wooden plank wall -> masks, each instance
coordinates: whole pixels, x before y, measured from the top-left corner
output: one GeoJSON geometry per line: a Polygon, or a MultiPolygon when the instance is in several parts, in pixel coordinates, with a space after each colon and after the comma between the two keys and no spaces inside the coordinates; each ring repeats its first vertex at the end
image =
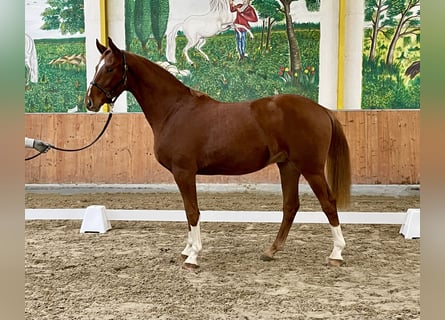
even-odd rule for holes
{"type": "MultiPolygon", "coordinates": [[[[114,114],[111,122],[102,139],[90,148],[79,152],[63,152],[51,150],[47,153],[25,163],[25,184],[64,184],[87,183],[126,184],[175,183],[168,171],[158,164],[153,155],[153,138],[151,130],[143,114],[139,113],[114,114]]],[[[350,146],[352,167],[352,180],[354,184],[416,184],[420,182],[419,166],[420,134],[419,124],[420,110],[379,110],[359,111],[337,111],[337,116],[343,125],[350,146]]],[[[84,146],[94,139],[102,129],[107,117],[107,114],[25,114],[25,136],[37,138],[64,148],[76,148],[84,146]]],[[[198,182],[209,183],[279,183],[279,174],[274,164],[256,173],[240,176],[198,176],[198,182]]],[[[33,154],[33,150],[25,149],[25,158],[33,154]]]]}

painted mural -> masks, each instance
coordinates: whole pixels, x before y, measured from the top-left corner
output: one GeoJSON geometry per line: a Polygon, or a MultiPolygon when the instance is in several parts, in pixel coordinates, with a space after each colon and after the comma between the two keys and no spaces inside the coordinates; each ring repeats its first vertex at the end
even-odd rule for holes
{"type": "MultiPolygon", "coordinates": [[[[185,84],[222,101],[233,101],[248,100],[279,93],[298,93],[318,100],[318,69],[320,28],[318,15],[319,5],[318,1],[225,0],[163,1],[125,0],[126,42],[127,49],[156,61],[176,76],[185,84]],[[300,5],[290,7],[291,1],[300,5]]],[[[128,104],[130,110],[137,110],[138,106],[130,95],[128,104]]]]}
{"type": "Polygon", "coordinates": [[[25,112],[73,112],[86,111],[82,104],[86,86],[85,46],[84,23],[84,0],[35,0],[29,1],[25,0],[25,112]]]}
{"type": "Polygon", "coordinates": [[[365,21],[366,25],[364,36],[363,59],[362,109],[396,109],[400,108],[413,109],[420,108],[420,0],[365,0],[365,21]]]}
{"type": "MultiPolygon", "coordinates": [[[[278,93],[297,93],[318,101],[320,21],[320,0],[125,0],[125,36],[127,49],[155,61],[172,73],[185,84],[222,101],[248,100],[278,93]]],[[[34,0],[25,4],[25,112],[85,112],[83,97],[87,84],[85,65],[84,0],[34,0]]],[[[362,108],[420,108],[420,1],[365,0],[365,26],[364,30],[362,108]]],[[[140,112],[139,107],[133,97],[128,94],[128,112],[140,112]]]]}

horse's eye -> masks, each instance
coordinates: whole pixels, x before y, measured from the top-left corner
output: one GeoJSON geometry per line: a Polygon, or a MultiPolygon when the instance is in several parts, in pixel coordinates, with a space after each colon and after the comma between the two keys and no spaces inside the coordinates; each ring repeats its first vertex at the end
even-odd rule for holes
{"type": "Polygon", "coordinates": [[[106,72],[112,72],[113,70],[114,69],[110,67],[106,67],[106,72]]]}

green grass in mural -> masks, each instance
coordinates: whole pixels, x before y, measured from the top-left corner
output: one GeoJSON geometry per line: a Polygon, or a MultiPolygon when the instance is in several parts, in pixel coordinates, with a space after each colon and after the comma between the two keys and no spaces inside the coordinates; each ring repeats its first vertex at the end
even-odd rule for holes
{"type": "Polygon", "coordinates": [[[84,111],[83,100],[86,86],[85,65],[81,64],[75,63],[76,59],[67,59],[75,55],[84,55],[85,51],[85,38],[71,38],[69,39],[55,39],[35,40],[37,52],[39,79],[38,83],[31,83],[25,87],[25,112],[64,112],[77,106],[80,111],[84,111]],[[57,59],[61,59],[59,61],[50,65],[50,62],[57,59]],[[60,58],[67,58],[65,61],[60,58]]]}

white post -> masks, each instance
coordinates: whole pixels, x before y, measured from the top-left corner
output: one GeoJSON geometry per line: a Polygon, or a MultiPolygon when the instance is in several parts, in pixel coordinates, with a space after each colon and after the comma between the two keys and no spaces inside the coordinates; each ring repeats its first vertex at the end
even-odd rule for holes
{"type": "Polygon", "coordinates": [[[337,0],[321,0],[320,5],[320,47],[319,70],[319,97],[318,102],[325,107],[332,109],[337,109],[337,86],[338,58],[338,20],[339,4],[337,0]]]}
{"type": "Polygon", "coordinates": [[[362,58],[363,44],[364,22],[364,0],[346,0],[344,22],[345,20],[345,30],[344,57],[339,57],[344,59],[344,75],[343,84],[338,84],[339,49],[339,1],[326,0],[322,0],[320,4],[320,55],[319,103],[328,108],[337,109],[338,88],[343,87],[343,109],[361,109],[362,75],[362,58]]]}
{"type": "Polygon", "coordinates": [[[343,104],[343,109],[361,109],[362,85],[362,70],[363,48],[364,22],[364,0],[347,0],[345,23],[346,28],[345,41],[344,76],[343,95],[344,99],[343,104]]]}
{"type": "MultiPolygon", "coordinates": [[[[100,55],[96,47],[96,39],[100,39],[101,35],[100,20],[100,5],[99,1],[89,1],[85,0],[84,3],[86,45],[86,67],[87,87],[93,78],[95,73],[95,68],[99,60],[100,55]]],[[[116,0],[109,0],[107,6],[108,22],[108,34],[120,48],[125,48],[125,26],[124,17],[125,13],[124,6],[124,1],[116,0]]],[[[127,112],[127,95],[124,91],[116,101],[113,110],[115,112],[127,112]]]]}

